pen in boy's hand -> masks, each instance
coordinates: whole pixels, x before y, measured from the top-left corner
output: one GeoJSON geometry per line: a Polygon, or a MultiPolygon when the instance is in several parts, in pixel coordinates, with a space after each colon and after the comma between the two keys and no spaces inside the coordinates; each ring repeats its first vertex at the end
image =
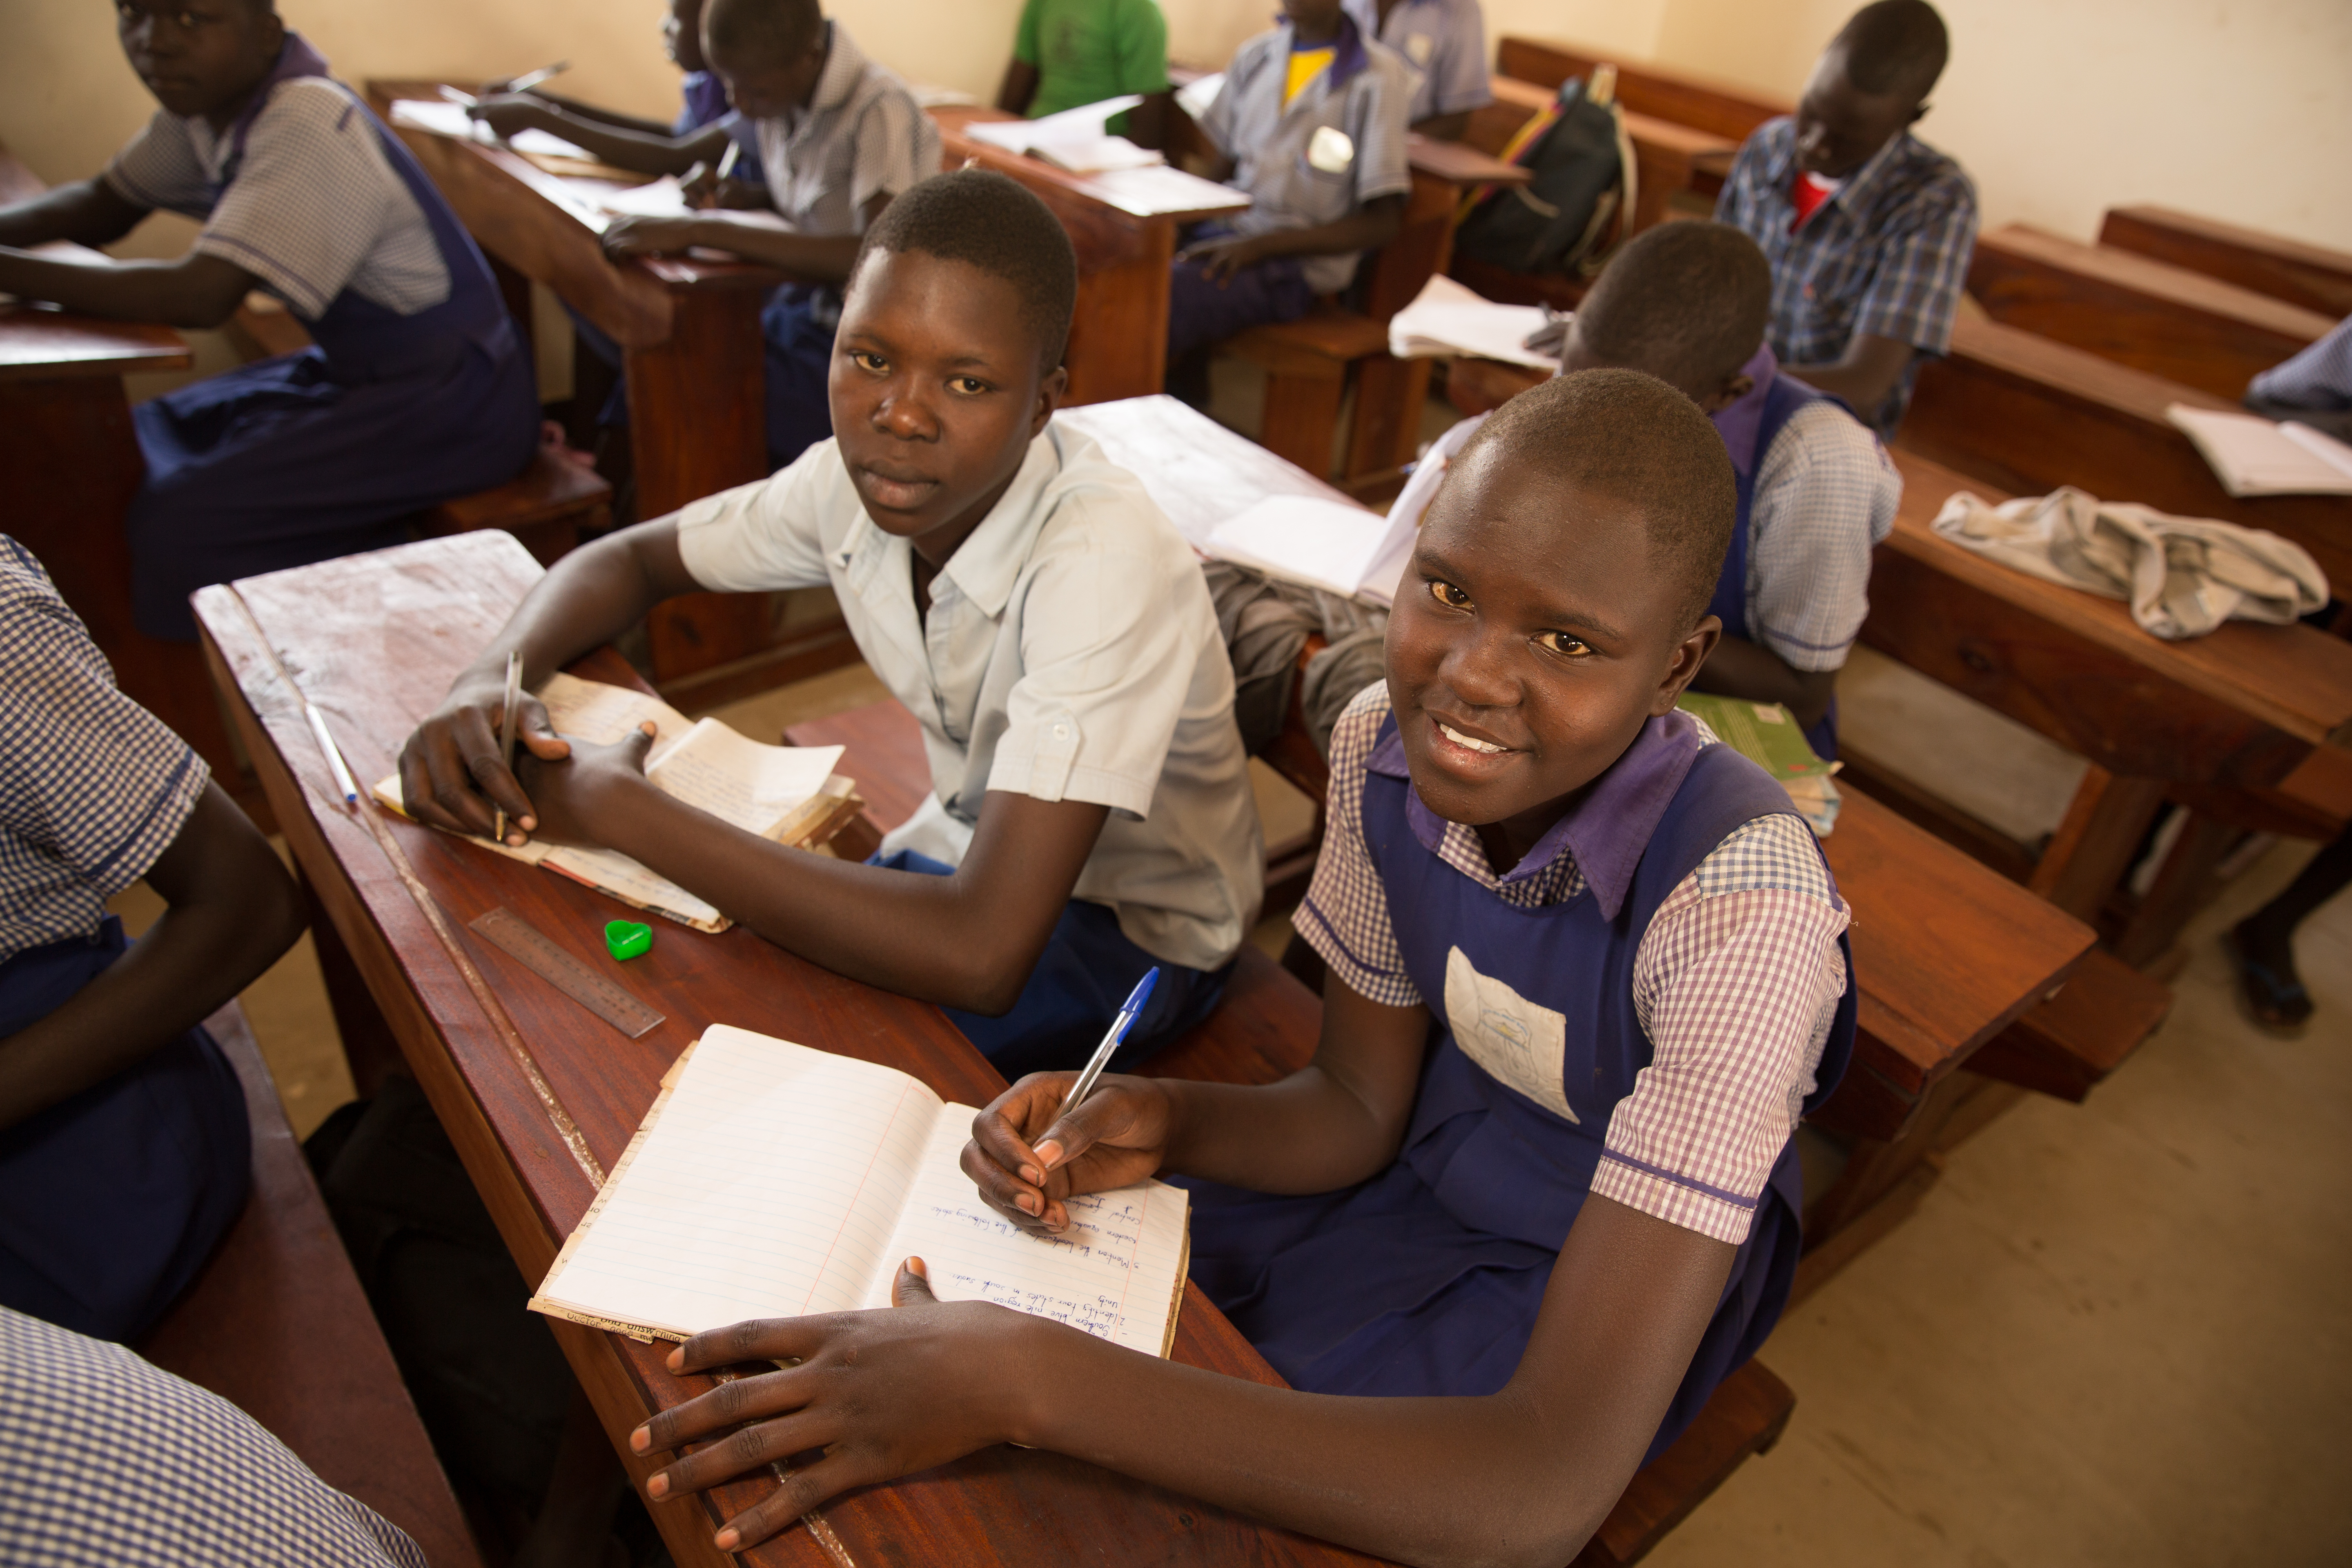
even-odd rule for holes
{"type": "MultiPolygon", "coordinates": [[[[520,657],[519,650],[509,650],[505,679],[505,687],[501,720],[501,762],[510,776],[513,763],[520,693],[520,657]]],[[[507,821],[502,805],[494,808],[494,841],[505,843],[507,821]]]]}
{"type": "Polygon", "coordinates": [[[1080,1103],[1094,1088],[1114,1051],[1122,1043],[1148,1001],[1161,970],[1156,964],[1139,981],[1063,1102],[1059,1112],[1065,1114],[1080,1103]]]}
{"type": "Polygon", "coordinates": [[[524,92],[570,68],[568,60],[562,60],[523,74],[509,80],[505,85],[504,91],[509,94],[524,92]]]}

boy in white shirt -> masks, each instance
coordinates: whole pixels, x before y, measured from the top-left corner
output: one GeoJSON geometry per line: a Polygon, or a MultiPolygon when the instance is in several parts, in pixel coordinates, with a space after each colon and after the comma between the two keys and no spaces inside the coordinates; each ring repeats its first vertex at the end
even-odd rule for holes
{"type": "Polygon", "coordinates": [[[439,826],[487,833],[497,805],[522,829],[627,852],[788,949],[860,981],[939,1003],[1007,1075],[1081,1062],[1136,981],[1155,963],[1163,974],[1127,1047],[1135,1060],[1207,1013],[1260,903],[1263,851],[1233,705],[1233,678],[1204,584],[1189,549],[1135,480],[1083,437],[1052,425],[1076,284],[1076,260],[1061,225],[1035,197],[1002,175],[964,170],[926,181],[898,199],[871,228],[849,278],[830,382],[835,436],[768,480],[727,491],[573,552],[551,572],[405,748],[401,775],[411,811],[439,826]],[[782,848],[681,805],[645,783],[641,738],[608,749],[559,740],[535,702],[522,708],[520,779],[499,765],[494,735],[508,649],[521,650],[527,687],[630,625],[662,597],[697,590],[766,590],[830,584],[866,658],[922,723],[937,795],[884,845],[895,866],[852,866],[782,848]]]}

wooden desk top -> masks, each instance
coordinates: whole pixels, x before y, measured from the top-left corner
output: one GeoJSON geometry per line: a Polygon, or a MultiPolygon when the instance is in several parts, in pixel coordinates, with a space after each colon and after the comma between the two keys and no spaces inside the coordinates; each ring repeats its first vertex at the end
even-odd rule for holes
{"type": "MultiPolygon", "coordinates": [[[[644,1038],[629,1041],[473,934],[466,922],[505,904],[589,963],[604,965],[597,933],[621,907],[563,879],[515,864],[374,809],[345,810],[303,719],[296,688],[319,706],[362,781],[385,775],[409,727],[439,700],[454,673],[501,622],[541,570],[509,536],[487,532],[450,537],[205,589],[197,616],[296,857],[353,953],[528,1279],[540,1279],[653,1101],[660,1075],[706,1024],[725,1020],[909,1070],[946,1097],[982,1104],[1003,1081],[935,1008],[864,987],[796,959],[741,929],[713,937],[660,921],[652,952],[629,965],[622,983],[667,1017],[644,1038]]],[[[1000,1448],[836,1501],[825,1515],[857,1563],[1024,1564],[1106,1555],[1118,1561],[1343,1564],[1369,1561],[1052,1455],[1000,1448]]],[[[559,1324],[558,1331],[612,1434],[710,1384],[667,1374],[656,1347],[559,1324]]],[[[1275,1375],[1206,1300],[1188,1286],[1174,1354],[1179,1361],[1272,1384],[1275,1375]]],[[[680,1563],[724,1562],[707,1544],[719,1514],[699,1501],[652,1503],[680,1563]]],[[[756,1564],[813,1564],[826,1561],[812,1536],[797,1529],[739,1560],[756,1564]]],[[[730,1514],[769,1489],[763,1481],[723,1490],[719,1506],[730,1514]]],[[[583,673],[625,681],[628,668],[608,651],[584,662],[583,673]]],[[[639,1486],[651,1468],[623,1455],[639,1486]]]]}
{"type": "MultiPolygon", "coordinates": [[[[1638,146],[1669,153],[1695,160],[1710,156],[1725,156],[1737,152],[1738,141],[1706,129],[1626,109],[1623,117],[1628,135],[1638,146]]],[[[1532,114],[1541,112],[1555,100],[1559,89],[1498,74],[1490,78],[1490,87],[1496,100],[1532,114]]]]}
{"type": "Polygon", "coordinates": [[[194,363],[187,342],[175,329],[158,323],[131,322],[81,316],[24,304],[0,304],[0,381],[26,381],[90,375],[119,375],[131,372],[184,370],[194,363]]]}
{"type": "Polygon", "coordinates": [[[1082,196],[1118,214],[1144,221],[1162,221],[1182,225],[1246,210],[1251,203],[1240,192],[1229,191],[1222,198],[1212,194],[1212,182],[1199,181],[1183,202],[1169,205],[1165,186],[1123,179],[1118,172],[1092,174],[1078,174],[964,134],[964,128],[977,122],[1010,122],[1022,118],[996,109],[972,105],[940,106],[928,110],[943,137],[943,166],[954,167],[968,160],[1018,178],[1031,186],[1047,185],[1082,196]]]}
{"type": "Polygon", "coordinates": [[[1976,254],[2004,254],[2082,275],[2180,308],[2231,317],[2273,333],[2313,341],[2336,325],[2332,319],[2251,289],[2128,250],[2100,245],[2088,245],[2023,224],[2011,224],[1979,236],[1976,254]]]}
{"type": "Polygon", "coordinates": [[[1523,166],[1501,161],[1465,142],[1440,140],[1412,132],[1407,135],[1407,163],[1414,173],[1460,186],[1488,184],[1516,186],[1530,183],[1533,172],[1523,166]]]}
{"type": "Polygon", "coordinates": [[[1095,439],[1113,461],[1135,474],[1181,533],[1197,545],[1218,525],[1269,495],[1294,495],[1353,506],[1360,504],[1344,493],[1169,395],[1156,395],[1059,410],[1055,420],[1095,439]]]}
{"type": "Polygon", "coordinates": [[[2101,246],[2127,250],[2214,278],[2337,320],[2352,314],[2352,252],[2315,245],[2157,205],[2138,205],[2108,210],[2098,237],[2101,246]]]}
{"type": "MultiPolygon", "coordinates": [[[[2130,662],[2147,680],[2210,698],[2315,746],[2352,744],[2352,643],[2307,626],[2230,622],[2206,637],[2181,641],[2159,639],[2137,626],[2125,604],[2015,572],[1934,532],[1931,522],[1949,495],[1965,489],[1995,505],[2009,499],[2002,491],[1899,447],[1892,453],[1906,486],[1894,532],[1882,548],[1923,563],[1946,578],[1984,590],[2034,613],[2087,647],[2130,662]]],[[[2152,690],[2137,694],[2152,721],[2161,723],[2165,699],[2152,690]]]]}

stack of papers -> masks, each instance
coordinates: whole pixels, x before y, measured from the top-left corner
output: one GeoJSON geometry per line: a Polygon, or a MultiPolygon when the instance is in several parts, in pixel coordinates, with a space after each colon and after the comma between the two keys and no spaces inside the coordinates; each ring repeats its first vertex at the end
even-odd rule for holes
{"type": "Polygon", "coordinates": [[[2194,408],[2177,403],[2167,408],[2168,420],[2189,436],[2232,498],[2288,494],[2352,494],[2352,447],[2310,426],[2294,422],[2278,423],[2250,414],[2194,408]]]}
{"type": "Polygon", "coordinates": [[[1396,586],[1410,558],[1415,533],[1414,518],[1388,519],[1356,505],[1298,496],[1275,496],[1265,499],[1213,529],[1205,544],[1207,555],[1255,569],[1275,578],[1387,606],[1392,605],[1396,586]]]}
{"type": "Polygon", "coordinates": [[[1547,371],[1558,370],[1558,359],[1526,348],[1524,340],[1548,324],[1543,307],[1496,304],[1441,273],[1432,277],[1417,297],[1390,320],[1390,353],[1397,358],[1471,356],[1525,365],[1547,371]]]}
{"type": "Polygon", "coordinates": [[[974,140],[1048,163],[1072,173],[1087,174],[1159,166],[1164,163],[1163,155],[1106,132],[1108,119],[1142,103],[1141,96],[1127,94],[1029,121],[974,121],[964,125],[964,133],[974,140]]]}
{"type": "Polygon", "coordinates": [[[1839,813],[1842,798],[1832,778],[1842,764],[1825,762],[1814,753],[1794,718],[1780,705],[1685,690],[1676,706],[1701,721],[1724,742],[1769,772],[1780,784],[1818,838],[1829,837],[1839,813]]]}

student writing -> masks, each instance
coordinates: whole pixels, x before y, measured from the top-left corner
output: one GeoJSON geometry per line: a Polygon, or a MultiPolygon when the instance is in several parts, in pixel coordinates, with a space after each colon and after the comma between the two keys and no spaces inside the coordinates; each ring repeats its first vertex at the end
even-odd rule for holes
{"type": "Polygon", "coordinates": [[[216,327],[257,288],[283,299],[316,340],[313,349],[247,365],[138,405],[132,413],[147,471],[127,513],[137,619],[150,636],[194,640],[187,595],[205,585],[403,542],[411,513],[514,478],[531,458],[540,422],[533,372],[485,260],[410,154],[264,0],[122,0],[116,9],[124,52],[162,108],[101,174],[0,210],[0,289],[96,315],[216,327]],[[19,247],[61,238],[95,246],[120,238],[158,207],[203,220],[204,231],[178,261],[75,262],[26,256],[19,247]]]}
{"type": "Polygon", "coordinates": [[[1208,174],[1249,193],[1253,205],[1228,222],[1197,227],[1172,265],[1168,353],[1171,382],[1203,398],[1208,346],[1254,325],[1304,316],[1317,296],[1339,293],[1353,280],[1361,253],[1386,245],[1397,233],[1411,181],[1404,140],[1412,74],[1399,55],[1365,35],[1337,0],[1286,0],[1277,26],[1239,47],[1199,128],[1219,154],[1208,174]]]}
{"type": "Polygon", "coordinates": [[[1478,0],[1344,0],[1346,10],[1365,37],[1378,38],[1402,57],[1417,77],[1406,115],[1413,132],[1442,140],[1458,140],[1467,128],[1471,112],[1493,101],[1482,13],[1478,0]]]}
{"type": "Polygon", "coordinates": [[[1768,340],[1786,371],[1840,398],[1890,438],[1906,409],[1918,357],[1946,353],[1973,247],[1978,216],[1973,185],[1956,162],[1910,134],[1949,53],[1945,24],[1926,0],[1879,0],[1857,11],[1821,56],[1806,83],[1795,117],[1769,121],[1742,144],[1714,214],[1754,238],[1771,264],[1775,289],[1768,340]]]}
{"type": "Polygon", "coordinates": [[[729,145],[738,148],[730,184],[756,191],[762,183],[756,136],[747,120],[730,105],[723,81],[707,67],[699,27],[704,0],[670,0],[661,28],[666,54],[683,73],[681,112],[667,125],[569,99],[536,87],[520,93],[499,92],[494,83],[469,113],[505,137],[525,129],[538,129],[572,142],[615,167],[656,175],[688,175],[700,164],[715,171],[729,145]]]}
{"type": "Polygon", "coordinates": [[[200,1024],[294,943],[303,925],[298,892],[268,843],[215,783],[187,744],[117,689],[106,661],[30,552],[0,534],[0,1303],[88,1335],[129,1341],[144,1332],[188,1284],[243,1208],[249,1175],[248,1131],[242,1085],[200,1024]],[[131,945],[105,901],[142,877],[168,908],[142,940],[131,945]]]}
{"type": "Polygon", "coordinates": [[[838,22],[824,17],[815,0],[709,0],[701,33],[709,65],[756,132],[769,204],[787,223],[785,229],[716,209],[688,219],[623,217],[607,229],[604,244],[614,257],[712,247],[774,265],[804,280],[778,289],[762,311],[768,451],[772,466],[785,465],[831,431],[826,380],[845,281],[863,235],[891,199],[940,169],[939,132],[897,76],[866,58],[838,22]]]}
{"type": "Polygon", "coordinates": [[[831,384],[835,433],[781,473],[583,548],[553,567],[404,751],[401,780],[409,808],[437,825],[487,833],[495,799],[522,829],[620,848],[794,952],[870,984],[936,1002],[1007,1073],[1082,1061],[1141,973],[1157,963],[1164,971],[1125,1058],[1137,1059],[1208,1011],[1260,902],[1263,850],[1233,707],[1233,676],[1195,557],[1133,478],[1051,417],[1066,379],[1060,363],[1076,290],[1068,236],[1041,202],[1006,177],[965,170],[919,184],[882,214],[850,274],[831,384]],[[535,705],[524,709],[520,781],[497,763],[496,722],[507,650],[520,647],[529,686],[682,591],[772,589],[831,584],[866,659],[922,722],[936,794],[884,844],[898,868],[848,865],[780,847],[684,806],[642,779],[643,742],[606,749],[558,740],[535,705]]]}
{"type": "Polygon", "coordinates": [[[1065,1114],[1066,1072],[1026,1079],[978,1117],[963,1163],[991,1204],[1021,1223],[1055,1228],[1068,1196],[1170,1171],[1194,1187],[1192,1274],[1294,1386],[1276,1390],[1124,1352],[1055,1323],[973,1301],[938,1304],[914,1262],[896,1280],[897,1310],[746,1323],[696,1336],[671,1357],[677,1369],[796,1356],[802,1363],[664,1411],[631,1436],[641,1454],[734,1432],[654,1474],[648,1494],[669,1497],[812,1447],[826,1452],[719,1532],[721,1550],[760,1540],[833,1494],[1004,1440],[1049,1448],[1402,1562],[1554,1564],[1572,1559],[1646,1455],[1670,1440],[1778,1318],[1800,1248],[1794,1123],[1842,1072],[1855,1026],[1842,905],[1817,846],[1776,784],[1673,706],[1717,637],[1707,609],[1736,509],[1723,443],[1686,395],[1639,373],[1601,369],[1556,379],[1505,406],[1463,453],[1432,506],[1388,631],[1386,682],[1367,689],[1334,733],[1330,831],[1298,927],[1330,964],[1318,1057],[1283,1083],[1255,1088],[1112,1076],[1065,1114]]]}
{"type": "Polygon", "coordinates": [[[1129,94],[1141,95],[1146,101],[1109,122],[1108,129],[1147,148],[1162,148],[1171,98],[1166,57],[1166,22],[1157,0],[1026,0],[1017,26],[1013,49],[996,101],[1000,110],[1035,118],[1129,94]]]}

